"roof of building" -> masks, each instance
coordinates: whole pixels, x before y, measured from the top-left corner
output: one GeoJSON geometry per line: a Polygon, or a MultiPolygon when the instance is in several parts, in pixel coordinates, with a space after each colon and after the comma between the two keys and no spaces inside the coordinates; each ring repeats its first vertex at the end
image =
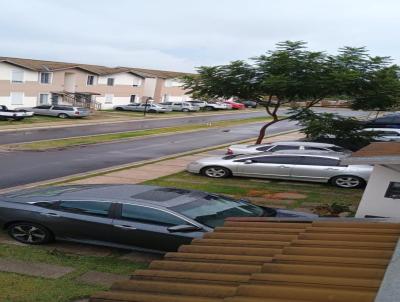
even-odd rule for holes
{"type": "Polygon", "coordinates": [[[346,220],[284,221],[268,218],[231,218],[226,221],[225,225],[205,234],[202,239],[194,239],[190,245],[182,245],[177,252],[167,253],[163,260],[152,261],[148,269],[134,271],[131,280],[114,283],[110,291],[96,293],[91,297],[90,302],[132,301],[141,302],[277,302],[373,302],[377,294],[400,235],[400,223],[379,222],[366,220],[346,220]]]}
{"type": "Polygon", "coordinates": [[[95,65],[75,63],[60,62],[52,61],[29,59],[22,58],[4,57],[0,57],[0,62],[6,62],[18,66],[32,70],[37,71],[54,71],[75,68],[83,69],[84,70],[97,75],[105,75],[114,74],[122,72],[129,72],[137,75],[143,77],[175,78],[189,73],[170,71],[157,70],[137,68],[127,67],[110,67],[99,65],[95,65]]]}
{"type": "Polygon", "coordinates": [[[400,142],[374,142],[356,152],[352,153],[351,157],[342,160],[343,163],[348,164],[400,164],[400,142]]]}

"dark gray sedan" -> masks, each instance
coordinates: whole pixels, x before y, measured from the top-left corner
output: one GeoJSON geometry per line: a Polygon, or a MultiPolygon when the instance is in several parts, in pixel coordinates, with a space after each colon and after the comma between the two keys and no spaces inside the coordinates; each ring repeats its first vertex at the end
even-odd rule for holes
{"type": "Polygon", "coordinates": [[[11,237],[21,242],[31,244],[42,244],[57,239],[132,249],[152,251],[175,251],[180,245],[189,243],[194,238],[202,237],[205,232],[211,231],[214,227],[222,225],[225,217],[242,216],[273,216],[310,218],[316,216],[310,214],[256,206],[244,201],[240,201],[218,195],[182,189],[140,185],[77,185],[73,186],[62,186],[20,191],[0,196],[0,226],[8,231],[11,237]]]}

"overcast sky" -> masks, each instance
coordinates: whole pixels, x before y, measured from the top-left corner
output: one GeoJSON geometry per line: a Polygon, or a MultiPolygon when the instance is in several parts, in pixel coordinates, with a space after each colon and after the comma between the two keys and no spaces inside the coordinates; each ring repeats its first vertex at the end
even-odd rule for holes
{"type": "Polygon", "coordinates": [[[332,52],[345,45],[354,46],[366,46],[373,54],[392,56],[399,64],[400,34],[400,1],[392,0],[211,0],[116,0],[109,1],[98,0],[0,0],[0,56],[20,57],[106,65],[111,66],[126,66],[187,71],[192,71],[195,66],[223,64],[235,59],[244,59],[261,54],[274,47],[275,43],[286,40],[303,40],[308,42],[311,49],[332,52]]]}

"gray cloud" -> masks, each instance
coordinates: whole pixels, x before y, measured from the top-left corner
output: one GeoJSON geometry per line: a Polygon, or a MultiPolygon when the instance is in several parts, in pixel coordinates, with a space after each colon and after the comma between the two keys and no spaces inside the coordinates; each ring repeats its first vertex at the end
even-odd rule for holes
{"type": "Polygon", "coordinates": [[[308,41],[310,48],[332,52],[345,45],[360,46],[367,46],[373,54],[393,56],[397,62],[400,43],[398,36],[400,2],[393,0],[354,0],[350,1],[290,0],[273,1],[269,0],[204,0],[200,1],[174,0],[130,0],[98,1],[92,0],[34,0],[0,0],[0,8],[2,15],[0,22],[0,55],[111,65],[123,65],[191,71],[195,66],[227,63],[231,60],[248,58],[260,54],[273,47],[276,42],[290,39],[308,41]]]}

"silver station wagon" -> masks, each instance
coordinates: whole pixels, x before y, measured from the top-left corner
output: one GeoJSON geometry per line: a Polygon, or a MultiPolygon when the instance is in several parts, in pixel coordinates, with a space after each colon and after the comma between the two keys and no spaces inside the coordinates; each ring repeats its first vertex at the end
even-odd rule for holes
{"type": "Polygon", "coordinates": [[[53,116],[61,118],[77,118],[86,117],[90,115],[90,110],[87,108],[78,107],[65,105],[41,105],[39,106],[27,108],[18,108],[18,110],[28,110],[34,112],[35,115],[53,116]]]}
{"type": "Polygon", "coordinates": [[[187,171],[194,173],[198,173],[209,177],[218,178],[233,176],[252,177],[293,180],[314,182],[329,183],[342,188],[356,188],[364,186],[369,177],[373,167],[368,165],[343,165],[340,163],[341,157],[328,155],[292,154],[266,154],[243,155],[230,155],[222,157],[214,157],[201,159],[190,163],[187,167],[187,171]]]}

